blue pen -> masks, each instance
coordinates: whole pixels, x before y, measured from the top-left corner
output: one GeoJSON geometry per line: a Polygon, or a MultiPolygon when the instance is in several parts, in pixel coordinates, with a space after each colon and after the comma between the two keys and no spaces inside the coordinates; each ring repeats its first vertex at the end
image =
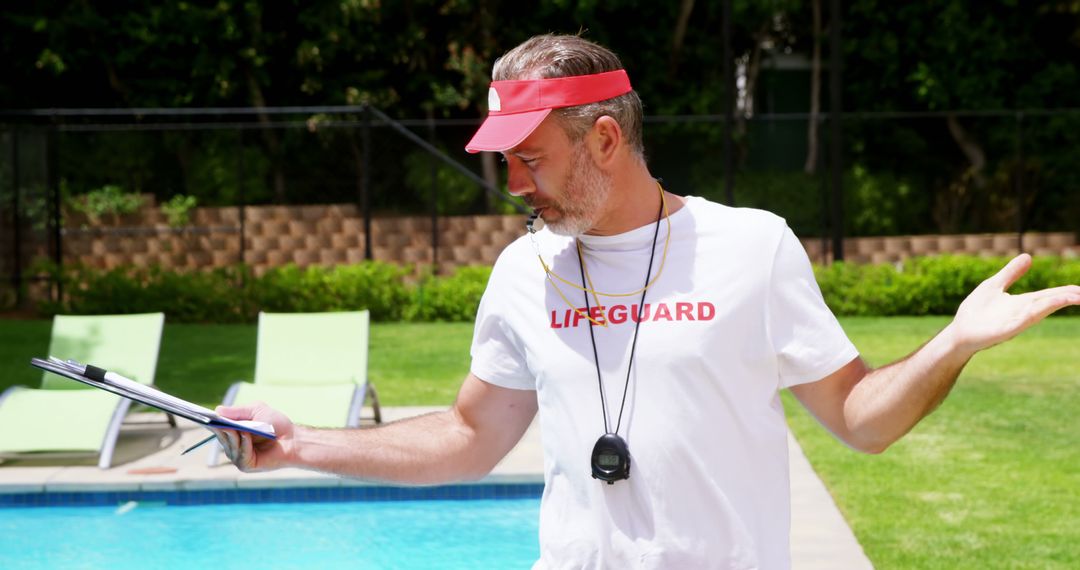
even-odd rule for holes
{"type": "Polygon", "coordinates": [[[180,455],[184,455],[212,441],[216,439],[216,435],[211,435],[183,451],[180,455]]]}

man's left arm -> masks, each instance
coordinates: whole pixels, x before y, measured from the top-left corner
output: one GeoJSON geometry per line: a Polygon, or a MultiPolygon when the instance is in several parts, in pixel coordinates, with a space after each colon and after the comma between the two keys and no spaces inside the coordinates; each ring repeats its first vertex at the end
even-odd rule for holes
{"type": "Polygon", "coordinates": [[[908,357],[872,371],[861,358],[857,358],[832,374],[818,381],[791,387],[791,391],[814,416],[839,439],[855,449],[869,453],[879,453],[905,434],[944,400],[962,369],[976,352],[1010,339],[1054,312],[1069,305],[1080,305],[1080,286],[1071,285],[1011,296],[1005,291],[1031,267],[1031,257],[1024,254],[1013,259],[999,272],[979,285],[961,304],[952,323],[908,357]]]}

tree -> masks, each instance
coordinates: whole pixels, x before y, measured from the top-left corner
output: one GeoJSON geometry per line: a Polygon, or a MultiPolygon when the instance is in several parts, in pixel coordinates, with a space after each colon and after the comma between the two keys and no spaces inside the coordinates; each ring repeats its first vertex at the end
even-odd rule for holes
{"type": "MultiPolygon", "coordinates": [[[[887,3],[876,0],[861,0],[850,3],[846,17],[846,99],[854,109],[869,111],[951,111],[942,118],[931,121],[898,121],[887,124],[875,134],[863,128],[857,137],[865,144],[882,147],[875,158],[864,151],[855,155],[898,173],[911,168],[912,160],[919,160],[922,183],[936,193],[935,217],[940,231],[955,231],[974,226],[1011,228],[1014,214],[996,214],[1004,203],[1017,207],[1014,179],[1037,165],[1015,162],[1016,127],[1015,122],[982,118],[956,110],[995,111],[1006,109],[1077,107],[1080,82],[1080,51],[1065,30],[1076,30],[1077,15],[1064,19],[1044,8],[1033,8],[1010,1],[937,0],[917,3],[887,3]],[[965,166],[957,167],[958,157],[965,166]]],[[[1043,176],[1040,191],[1050,197],[1064,188],[1043,176]]]]}

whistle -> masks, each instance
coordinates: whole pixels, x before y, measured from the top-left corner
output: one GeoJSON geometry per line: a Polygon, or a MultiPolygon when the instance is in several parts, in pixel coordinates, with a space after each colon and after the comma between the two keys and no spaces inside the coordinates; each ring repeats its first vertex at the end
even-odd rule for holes
{"type": "Polygon", "coordinates": [[[530,214],[526,222],[526,228],[529,233],[534,234],[538,231],[543,229],[544,225],[544,222],[537,212],[532,212],[534,213],[530,214]]]}

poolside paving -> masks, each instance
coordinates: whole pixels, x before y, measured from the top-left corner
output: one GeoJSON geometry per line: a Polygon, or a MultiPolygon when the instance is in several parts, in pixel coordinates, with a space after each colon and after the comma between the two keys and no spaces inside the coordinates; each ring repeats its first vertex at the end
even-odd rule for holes
{"type": "MultiPolygon", "coordinates": [[[[296,469],[285,469],[272,472],[244,474],[226,464],[207,467],[208,447],[180,456],[181,451],[206,436],[207,432],[196,424],[178,418],[178,429],[170,429],[160,421],[161,414],[137,414],[125,425],[118,443],[113,469],[98,470],[95,460],[13,461],[0,463],[0,493],[39,493],[44,492],[197,490],[231,488],[267,488],[371,485],[376,484],[296,469]]],[[[860,570],[873,568],[825,487],[815,473],[794,438],[789,437],[792,498],[792,527],[791,538],[793,570],[860,570]]],[[[543,456],[538,425],[534,422],[520,442],[481,483],[526,483],[543,481],[543,456]]],[[[431,407],[383,408],[384,420],[390,421],[443,409],[431,407]]]]}

